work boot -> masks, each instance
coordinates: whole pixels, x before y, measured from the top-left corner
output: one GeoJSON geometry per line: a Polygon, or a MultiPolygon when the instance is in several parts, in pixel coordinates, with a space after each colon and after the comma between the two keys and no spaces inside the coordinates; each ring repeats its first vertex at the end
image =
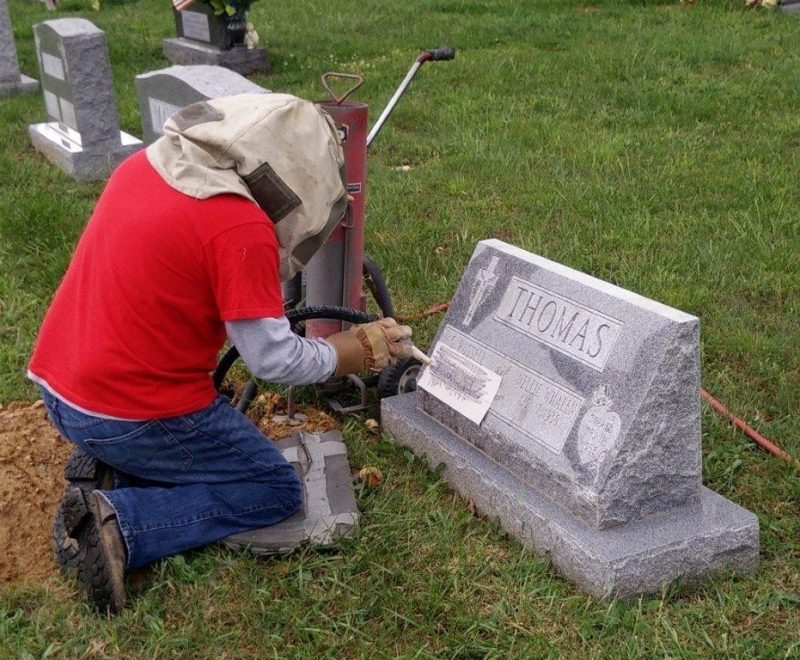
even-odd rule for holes
{"type": "Polygon", "coordinates": [[[79,590],[96,610],[102,614],[113,615],[122,610],[126,602],[124,572],[127,561],[125,543],[118,522],[116,512],[100,491],[95,490],[88,496],[88,504],[94,524],[86,526],[79,540],[78,568],[77,573],[79,590]]]}
{"type": "Polygon", "coordinates": [[[79,547],[78,539],[82,528],[93,523],[88,507],[88,496],[94,490],[99,489],[103,490],[112,488],[113,472],[110,467],[76,447],[66,464],[64,474],[67,484],[64,495],[58,507],[54,520],[51,538],[55,558],[61,572],[66,576],[74,575],[77,570],[79,547]]]}

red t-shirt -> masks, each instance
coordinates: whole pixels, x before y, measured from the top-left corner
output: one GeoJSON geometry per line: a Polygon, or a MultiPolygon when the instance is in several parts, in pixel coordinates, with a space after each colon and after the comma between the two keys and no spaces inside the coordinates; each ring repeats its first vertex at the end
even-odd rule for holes
{"type": "Polygon", "coordinates": [[[89,411],[130,419],[162,418],[189,413],[211,404],[216,395],[209,375],[225,339],[224,321],[283,315],[277,242],[271,221],[255,203],[237,195],[226,194],[199,201],[168,186],[140,151],[125,161],[112,175],[89,221],[42,324],[29,370],[65,399],[89,411]]]}

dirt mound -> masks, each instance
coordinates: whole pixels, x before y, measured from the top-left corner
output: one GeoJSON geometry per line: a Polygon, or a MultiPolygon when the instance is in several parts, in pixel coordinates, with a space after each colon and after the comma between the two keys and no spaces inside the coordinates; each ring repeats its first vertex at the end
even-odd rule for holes
{"type": "Polygon", "coordinates": [[[72,449],[70,445],[60,437],[49,422],[42,401],[32,405],[13,403],[5,408],[0,407],[0,548],[4,549],[0,557],[0,583],[40,581],[57,574],[50,543],[50,531],[55,510],[64,489],[63,466],[72,449]]]}
{"type": "MultiPolygon", "coordinates": [[[[53,517],[65,487],[63,468],[73,446],[61,438],[49,422],[42,401],[32,404],[16,402],[0,409],[0,583],[27,583],[42,582],[59,574],[52,553],[50,537],[53,517]]],[[[337,428],[337,420],[309,405],[299,405],[294,419],[286,418],[286,399],[276,394],[260,395],[253,403],[248,415],[266,435],[275,439],[287,437],[299,430],[320,432],[337,428]]]]}

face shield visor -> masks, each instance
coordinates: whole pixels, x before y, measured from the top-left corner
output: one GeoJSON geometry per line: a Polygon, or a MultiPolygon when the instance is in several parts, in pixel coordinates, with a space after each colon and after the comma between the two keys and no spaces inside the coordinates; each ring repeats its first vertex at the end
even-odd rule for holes
{"type": "Polygon", "coordinates": [[[276,233],[281,250],[281,279],[285,281],[304,269],[312,257],[323,245],[343,217],[347,209],[346,174],[344,162],[339,168],[338,177],[342,186],[341,195],[330,203],[324,205],[320,212],[324,214],[327,208],[327,217],[307,218],[301,195],[309,197],[309,191],[295,192],[277,173],[270,163],[265,161],[254,171],[242,177],[256,202],[274,223],[276,233]]]}

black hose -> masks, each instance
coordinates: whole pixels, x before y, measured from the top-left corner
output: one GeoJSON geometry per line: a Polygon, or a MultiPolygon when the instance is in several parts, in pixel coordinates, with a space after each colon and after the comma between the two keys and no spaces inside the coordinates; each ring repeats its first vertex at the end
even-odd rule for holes
{"type": "Polygon", "coordinates": [[[381,269],[376,262],[366,255],[363,256],[363,273],[365,282],[372,293],[384,317],[394,318],[395,312],[391,295],[381,269]]]}
{"type": "MultiPolygon", "coordinates": [[[[305,307],[286,311],[286,317],[289,321],[293,332],[297,332],[299,324],[305,321],[320,319],[342,321],[352,323],[366,323],[377,320],[377,315],[337,306],[319,305],[321,306],[305,307]]],[[[223,355],[213,373],[212,379],[215,388],[218,392],[225,378],[230,369],[239,357],[239,350],[233,344],[223,355]]],[[[254,378],[248,385],[255,382],[254,378]]]]}
{"type": "Polygon", "coordinates": [[[252,378],[246,385],[242,392],[236,407],[237,410],[244,413],[246,411],[258,392],[258,386],[256,378],[252,378]]]}

